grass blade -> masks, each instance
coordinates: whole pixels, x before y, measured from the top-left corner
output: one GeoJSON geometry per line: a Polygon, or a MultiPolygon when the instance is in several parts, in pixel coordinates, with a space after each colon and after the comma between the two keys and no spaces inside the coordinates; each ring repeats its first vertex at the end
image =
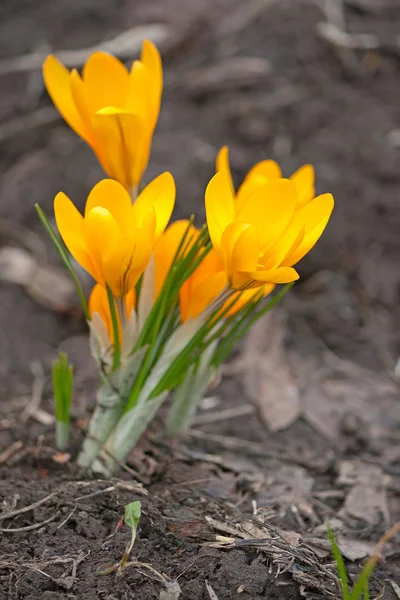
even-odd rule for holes
{"type": "Polygon", "coordinates": [[[332,529],[329,523],[327,529],[328,536],[331,543],[332,551],[336,564],[341,586],[343,596],[343,600],[350,600],[349,588],[348,587],[347,573],[344,561],[341,553],[337,543],[332,529]]]}

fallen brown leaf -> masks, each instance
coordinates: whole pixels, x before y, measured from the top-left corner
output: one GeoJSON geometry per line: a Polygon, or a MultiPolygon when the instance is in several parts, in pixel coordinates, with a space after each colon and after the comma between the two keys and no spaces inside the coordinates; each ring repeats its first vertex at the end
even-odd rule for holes
{"type": "Polygon", "coordinates": [[[284,340],[286,328],[286,313],[281,309],[276,309],[259,320],[257,327],[252,328],[245,341],[241,361],[246,389],[250,397],[260,410],[260,415],[264,422],[271,431],[278,431],[291,425],[301,414],[301,408],[299,392],[289,365],[284,345],[284,340]]]}

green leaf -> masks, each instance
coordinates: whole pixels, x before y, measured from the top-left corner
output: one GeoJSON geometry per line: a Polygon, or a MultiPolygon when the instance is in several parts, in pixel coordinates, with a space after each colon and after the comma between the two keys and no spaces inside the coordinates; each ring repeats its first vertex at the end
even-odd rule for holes
{"type": "Polygon", "coordinates": [[[35,204],[36,211],[48,235],[56,249],[66,269],[69,273],[75,285],[80,302],[86,318],[88,321],[90,318],[87,303],[78,277],[72,264],[70,256],[65,247],[62,241],[56,233],[46,215],[39,205],[35,204]]]}
{"type": "Polygon", "coordinates": [[[135,501],[125,506],[125,514],[124,518],[125,522],[131,529],[134,535],[136,536],[136,530],[140,520],[141,514],[141,501],[135,501]]]}
{"type": "Polygon", "coordinates": [[[341,553],[337,543],[332,529],[329,523],[327,529],[328,536],[331,543],[332,553],[334,557],[336,564],[341,586],[343,596],[343,600],[350,600],[349,588],[348,587],[347,573],[344,561],[341,553]]]}

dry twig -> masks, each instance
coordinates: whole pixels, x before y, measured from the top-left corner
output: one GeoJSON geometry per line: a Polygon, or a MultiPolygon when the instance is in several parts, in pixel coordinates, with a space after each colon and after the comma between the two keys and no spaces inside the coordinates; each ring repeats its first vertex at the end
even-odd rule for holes
{"type": "Polygon", "coordinates": [[[57,495],[63,490],[59,489],[49,494],[43,498],[27,506],[15,510],[5,514],[0,514],[0,521],[12,518],[21,514],[34,510],[57,495]]]}
{"type": "Polygon", "coordinates": [[[40,528],[56,519],[59,515],[59,511],[57,511],[57,512],[47,519],[41,522],[35,523],[27,526],[16,528],[0,528],[0,533],[17,533],[35,530],[40,528]]]}

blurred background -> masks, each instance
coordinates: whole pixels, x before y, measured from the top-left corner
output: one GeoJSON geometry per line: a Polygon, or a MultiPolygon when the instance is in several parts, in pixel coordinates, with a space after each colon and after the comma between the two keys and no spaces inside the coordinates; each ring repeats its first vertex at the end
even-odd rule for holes
{"type": "MultiPolygon", "coordinates": [[[[336,200],[334,215],[320,242],[299,268],[303,279],[290,300],[291,313],[301,317],[300,337],[307,330],[338,358],[395,377],[399,350],[400,236],[400,3],[396,0],[173,0],[1,0],[0,11],[0,250],[7,246],[26,249],[39,264],[58,265],[58,259],[41,230],[33,205],[37,201],[51,214],[54,195],[62,189],[80,206],[102,173],[89,148],[63,123],[43,88],[40,66],[47,53],[54,52],[64,63],[81,68],[90,47],[105,47],[129,63],[138,56],[142,37],[150,37],[161,49],[165,71],[165,91],[146,181],[166,169],[176,177],[178,192],[176,217],[188,216],[194,211],[202,218],[204,189],[213,172],[216,154],[222,145],[229,144],[232,167],[237,184],[254,163],[267,157],[277,160],[287,176],[304,163],[315,165],[318,192],[332,191],[336,200]]],[[[16,267],[0,259],[0,375],[2,395],[23,393],[32,376],[27,366],[36,356],[47,363],[58,344],[68,336],[84,330],[85,323],[55,300],[51,310],[48,296],[62,292],[51,277],[48,290],[23,280],[24,256],[16,267]]]]}

